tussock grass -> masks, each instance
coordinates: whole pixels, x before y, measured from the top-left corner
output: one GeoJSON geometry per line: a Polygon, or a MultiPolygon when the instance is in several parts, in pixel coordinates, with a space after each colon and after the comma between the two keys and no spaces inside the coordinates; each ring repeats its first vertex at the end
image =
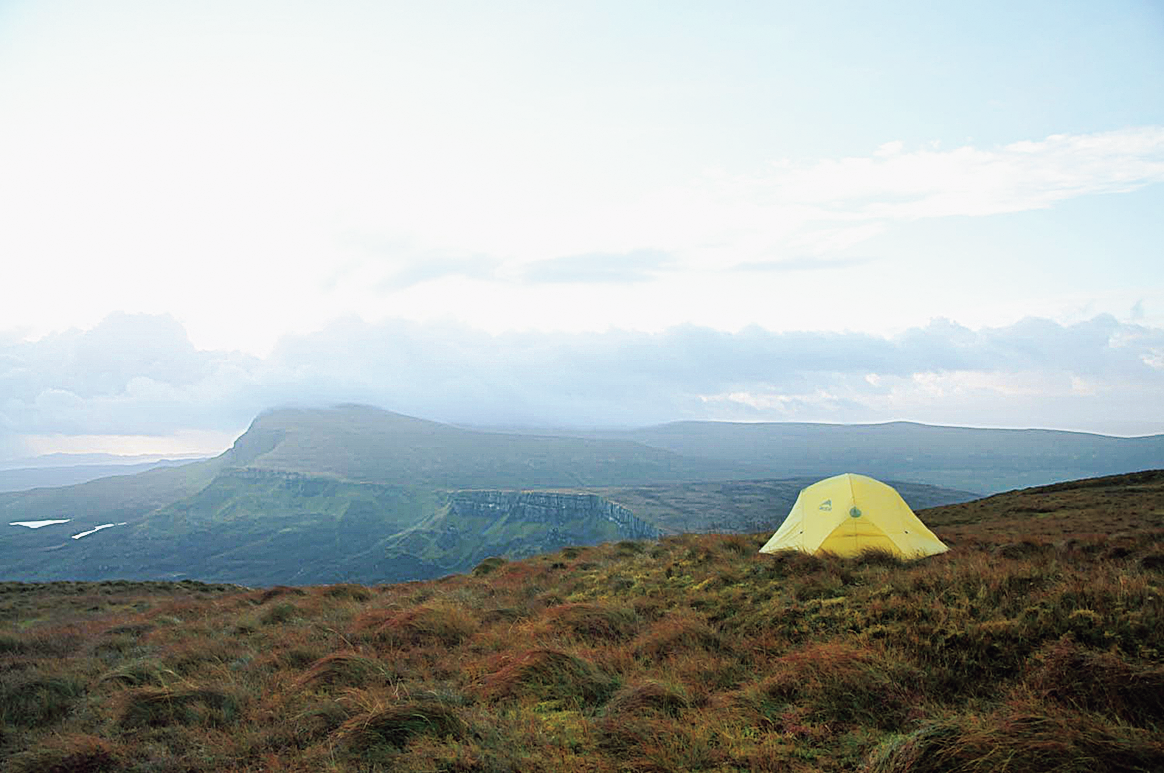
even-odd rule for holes
{"type": "Polygon", "coordinates": [[[1069,638],[1064,638],[1048,646],[1038,654],[1028,682],[1031,687],[1054,702],[1079,710],[1102,713],[1119,720],[1143,727],[1164,728],[1164,665],[1139,665],[1109,651],[1097,651],[1080,646],[1069,638]]]}
{"type": "Polygon", "coordinates": [[[385,662],[350,651],[341,651],[332,653],[314,662],[298,680],[299,684],[306,687],[364,687],[379,683],[385,683],[391,680],[396,672],[385,662]]]}
{"type": "Polygon", "coordinates": [[[494,607],[482,611],[481,616],[481,621],[483,624],[502,623],[511,623],[530,618],[533,613],[527,608],[512,606],[507,606],[503,607],[494,607]]]}
{"type": "Polygon", "coordinates": [[[112,636],[124,636],[139,639],[154,630],[156,626],[151,623],[145,622],[140,623],[134,623],[115,626],[109,629],[108,633],[112,636]]]}
{"type": "Polygon", "coordinates": [[[538,649],[514,657],[484,679],[480,687],[481,695],[490,701],[531,695],[541,700],[556,700],[572,703],[593,705],[605,702],[618,688],[618,679],[601,671],[590,662],[580,657],[556,650],[538,649]]]}
{"type": "Polygon", "coordinates": [[[251,596],[251,599],[254,604],[261,605],[265,604],[274,599],[286,596],[304,596],[308,593],[301,588],[286,586],[274,586],[251,596]]]}
{"type": "Polygon", "coordinates": [[[197,725],[211,727],[227,727],[240,719],[242,702],[236,695],[223,690],[205,687],[199,688],[164,688],[144,687],[128,691],[121,697],[121,709],[118,720],[120,725],[127,728],[154,727],[169,725],[197,725]]]}
{"type": "Polygon", "coordinates": [[[1013,493],[921,514],[953,550],[915,563],[876,553],[853,557],[757,554],[767,535],[681,535],[645,542],[572,548],[532,559],[482,562],[491,569],[432,581],[387,586],[253,589],[177,584],[0,584],[0,770],[574,771],[871,771],[875,773],[1164,770],[1160,737],[1164,724],[1163,472],[1121,481],[1013,493]]]}
{"type": "Polygon", "coordinates": [[[0,634],[0,655],[7,654],[23,654],[27,653],[32,649],[31,645],[19,636],[8,634],[0,634]]]}
{"type": "Polygon", "coordinates": [[[1098,770],[1120,773],[1147,773],[1164,769],[1164,744],[1157,735],[1141,729],[1111,724],[1093,715],[1070,712],[1046,712],[1040,705],[1019,705],[1007,707],[983,717],[964,715],[945,720],[926,722],[909,734],[888,740],[871,756],[869,773],[986,773],[1093,773],[1098,770]]]}
{"type": "Polygon", "coordinates": [[[723,645],[723,639],[703,618],[693,613],[681,611],[664,617],[654,624],[634,641],[633,650],[637,656],[651,660],[659,660],[698,651],[719,650],[723,645]]]}
{"type": "Polygon", "coordinates": [[[638,715],[653,713],[669,716],[677,716],[682,710],[690,708],[692,703],[687,690],[681,685],[670,684],[654,681],[649,681],[644,683],[626,687],[616,693],[606,705],[606,710],[609,715],[638,715]]]}
{"type": "Polygon", "coordinates": [[[873,566],[879,566],[891,569],[898,569],[909,563],[901,557],[886,550],[878,549],[868,549],[863,551],[852,561],[853,565],[858,567],[873,566]]]}
{"type": "Polygon", "coordinates": [[[760,682],[745,689],[736,696],[736,704],[752,710],[761,723],[775,723],[778,717],[794,707],[800,707],[802,717],[810,721],[860,725],[891,730],[901,726],[920,696],[915,692],[921,676],[919,669],[894,661],[875,651],[839,643],[806,645],[773,661],[760,682]]]}
{"type": "Polygon", "coordinates": [[[309,668],[327,654],[326,649],[318,645],[312,646],[306,646],[294,645],[273,654],[273,667],[277,669],[297,670],[309,668]]]}
{"type": "Polygon", "coordinates": [[[84,683],[72,675],[51,675],[33,671],[0,674],[0,726],[41,727],[59,722],[74,710],[86,692],[84,683]]]}
{"type": "Polygon", "coordinates": [[[177,674],[160,667],[153,661],[144,660],[127,662],[100,677],[99,683],[134,687],[141,686],[163,686],[169,681],[177,679],[177,674]]]}
{"type": "Polygon", "coordinates": [[[180,632],[177,643],[162,653],[161,661],[166,668],[182,676],[196,677],[227,666],[253,653],[242,639],[236,636],[218,638],[200,637],[193,633],[187,634],[180,632]]]}
{"type": "Polygon", "coordinates": [[[123,770],[124,751],[119,745],[93,735],[79,734],[52,737],[42,746],[16,754],[6,761],[5,769],[11,773],[104,773],[123,770]]]}
{"type": "Polygon", "coordinates": [[[472,576],[484,576],[492,573],[507,563],[506,559],[499,557],[489,557],[480,562],[472,571],[472,576]]]}
{"type": "Polygon", "coordinates": [[[334,739],[348,751],[366,755],[384,746],[399,748],[417,736],[426,735],[457,738],[464,737],[468,732],[468,725],[452,707],[436,700],[421,700],[396,703],[375,708],[355,716],[343,723],[334,735],[334,739]]]}
{"type": "Polygon", "coordinates": [[[637,555],[646,551],[648,545],[641,541],[636,541],[625,540],[615,544],[616,555],[624,557],[637,555]]]}
{"type": "Polygon", "coordinates": [[[547,609],[544,614],[545,619],[557,630],[566,631],[587,640],[624,640],[630,637],[635,630],[637,622],[637,617],[632,609],[605,604],[584,603],[580,602],[559,605],[547,609]]]}
{"type": "Polygon", "coordinates": [[[323,739],[331,735],[343,725],[353,715],[350,706],[337,700],[327,700],[310,704],[291,716],[290,723],[295,737],[306,744],[323,739]]]}
{"type": "Polygon", "coordinates": [[[605,754],[619,761],[619,769],[641,773],[666,773],[670,771],[709,770],[734,770],[729,756],[722,751],[722,741],[717,739],[715,729],[695,723],[684,723],[674,719],[641,716],[636,718],[608,717],[597,722],[598,746],[605,754]]]}
{"type": "Polygon", "coordinates": [[[277,625],[286,623],[291,621],[300,615],[300,609],[296,605],[286,602],[281,602],[271,607],[262,614],[259,619],[263,625],[277,625]]]}
{"type": "Polygon", "coordinates": [[[354,601],[359,602],[369,601],[372,597],[372,592],[365,587],[348,583],[326,586],[322,594],[328,598],[354,601]]]}
{"type": "Polygon", "coordinates": [[[390,615],[378,621],[373,617],[364,620],[363,627],[372,627],[375,639],[397,646],[407,646],[425,643],[433,643],[445,646],[455,646],[469,637],[478,629],[480,622],[475,614],[466,608],[443,602],[434,602],[390,615]]]}

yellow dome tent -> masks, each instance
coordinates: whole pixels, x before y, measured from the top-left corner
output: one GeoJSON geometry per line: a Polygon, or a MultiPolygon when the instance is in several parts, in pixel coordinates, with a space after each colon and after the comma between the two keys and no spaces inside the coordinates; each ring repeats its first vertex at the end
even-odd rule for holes
{"type": "Polygon", "coordinates": [[[802,490],[785,521],[760,551],[765,554],[795,549],[809,554],[828,553],[849,557],[870,550],[886,551],[905,558],[920,558],[949,550],[916,516],[895,489],[870,477],[847,473],[822,480],[802,490]]]}

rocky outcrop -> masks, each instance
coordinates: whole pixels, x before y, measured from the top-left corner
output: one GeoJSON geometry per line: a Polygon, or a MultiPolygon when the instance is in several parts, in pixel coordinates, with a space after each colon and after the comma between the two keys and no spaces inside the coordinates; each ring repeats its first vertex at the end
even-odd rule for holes
{"type": "Polygon", "coordinates": [[[504,519],[541,524],[567,532],[575,531],[581,524],[592,523],[595,519],[614,523],[623,539],[658,539],[661,535],[660,530],[636,517],[626,508],[593,494],[583,494],[552,492],[492,491],[463,491],[449,495],[449,515],[476,518],[493,516],[498,520],[504,519]]]}
{"type": "MultiPolygon", "coordinates": [[[[636,517],[626,508],[593,494],[491,490],[472,490],[451,493],[440,510],[429,519],[390,538],[383,554],[386,566],[407,565],[415,575],[429,577],[470,570],[484,559],[491,557],[519,558],[558,550],[564,547],[625,540],[655,539],[661,536],[660,530],[636,517]]],[[[391,579],[411,579],[388,573],[391,579]]]]}

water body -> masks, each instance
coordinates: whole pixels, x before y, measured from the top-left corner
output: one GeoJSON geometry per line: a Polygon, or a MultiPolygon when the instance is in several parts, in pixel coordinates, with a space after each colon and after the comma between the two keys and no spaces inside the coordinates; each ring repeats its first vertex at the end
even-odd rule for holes
{"type": "Polygon", "coordinates": [[[70,519],[57,519],[55,520],[44,520],[30,521],[10,522],[9,525],[16,526],[23,526],[32,529],[37,529],[49,525],[66,523],[72,520],[70,519]]]}
{"type": "Polygon", "coordinates": [[[92,529],[72,536],[72,539],[78,539],[94,533],[103,529],[110,528],[116,526],[127,525],[127,522],[121,522],[119,523],[110,523],[97,526],[92,529]]]}

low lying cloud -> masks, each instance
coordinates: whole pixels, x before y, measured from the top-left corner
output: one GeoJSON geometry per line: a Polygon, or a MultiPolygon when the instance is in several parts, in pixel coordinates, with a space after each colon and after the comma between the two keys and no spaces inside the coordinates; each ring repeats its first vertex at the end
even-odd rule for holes
{"type": "Polygon", "coordinates": [[[376,325],[349,319],[308,335],[285,337],[267,358],[193,348],[180,324],[169,316],[115,315],[89,331],[68,331],[33,342],[0,341],[0,449],[14,455],[28,436],[169,435],[241,431],[255,414],[273,406],[363,402],[422,417],[479,425],[627,426],[686,419],[865,421],[907,419],[946,424],[1070,428],[1136,435],[1164,431],[1164,423],[1143,412],[1164,394],[1164,331],[1101,316],[1072,326],[1031,318],[1006,327],[973,330],[944,319],[890,338],[856,333],[798,332],[776,333],[754,327],[733,333],[687,325],[656,334],[617,331],[587,334],[511,333],[494,336],[459,326],[393,321],[376,325]]]}

